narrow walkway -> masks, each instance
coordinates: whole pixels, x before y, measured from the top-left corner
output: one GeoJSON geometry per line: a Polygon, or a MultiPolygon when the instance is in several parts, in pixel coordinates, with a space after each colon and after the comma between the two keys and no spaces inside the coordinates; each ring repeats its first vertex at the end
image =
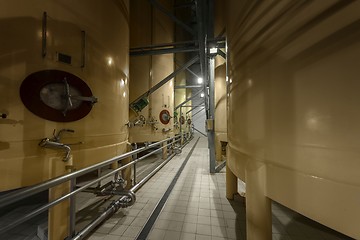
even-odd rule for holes
{"type": "MultiPolygon", "coordinates": [[[[164,207],[155,223],[152,227],[147,239],[166,240],[201,240],[246,239],[245,208],[244,199],[240,196],[232,202],[225,198],[225,171],[215,174],[209,174],[209,166],[207,142],[206,138],[201,137],[196,147],[173,189],[164,207]]],[[[195,137],[183,150],[181,155],[175,157],[165,166],[141,189],[137,193],[137,202],[130,208],[120,210],[95,231],[88,239],[93,240],[131,240],[136,239],[159,201],[161,199],[196,140],[195,137]]],[[[276,203],[273,203],[273,240],[301,240],[305,239],[330,240],[350,239],[304,217],[276,203]]]]}

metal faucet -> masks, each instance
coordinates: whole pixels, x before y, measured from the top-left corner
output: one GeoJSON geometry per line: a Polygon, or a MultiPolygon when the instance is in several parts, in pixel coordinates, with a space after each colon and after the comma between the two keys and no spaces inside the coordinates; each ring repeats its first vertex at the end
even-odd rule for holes
{"type": "Polygon", "coordinates": [[[69,145],[62,143],[60,143],[61,134],[64,132],[75,132],[74,130],[70,129],[62,129],[56,134],[55,135],[56,130],[54,128],[53,137],[54,138],[48,139],[50,138],[45,138],[40,141],[39,146],[47,148],[60,149],[64,149],[65,151],[65,155],[63,159],[64,162],[66,162],[70,159],[71,149],[69,145]]]}

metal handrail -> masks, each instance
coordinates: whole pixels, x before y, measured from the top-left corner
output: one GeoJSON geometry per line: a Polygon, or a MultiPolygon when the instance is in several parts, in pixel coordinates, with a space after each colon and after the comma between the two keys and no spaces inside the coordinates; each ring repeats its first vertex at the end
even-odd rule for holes
{"type": "Polygon", "coordinates": [[[103,167],[109,165],[114,162],[126,158],[150,148],[171,140],[175,140],[169,143],[164,145],[160,148],[153,151],[139,158],[119,167],[112,171],[92,181],[77,189],[72,191],[67,194],[52,201],[36,209],[20,218],[1,228],[0,229],[0,233],[6,232],[8,230],[22,223],[43,212],[47,210],[51,207],[65,200],[96,183],[138,162],[170,145],[171,145],[180,140],[181,139],[176,140],[180,136],[176,136],[174,137],[165,139],[155,143],[147,145],[146,146],[126,153],[97,164],[91,166],[66,175],[58,177],[36,185],[7,194],[0,199],[0,208],[10,204],[50,188],[67,181],[75,179],[80,176],[103,167]]]}
{"type": "Polygon", "coordinates": [[[177,138],[177,136],[172,138],[168,138],[160,141],[126,153],[93,165],[79,170],[65,175],[54,178],[39,184],[22,189],[16,191],[5,195],[0,199],[0,208],[30,196],[65,182],[78,177],[85,174],[101,168],[105,166],[109,165],[115,162],[126,158],[143,151],[147,149],[158,145],[164,142],[177,138]]]}

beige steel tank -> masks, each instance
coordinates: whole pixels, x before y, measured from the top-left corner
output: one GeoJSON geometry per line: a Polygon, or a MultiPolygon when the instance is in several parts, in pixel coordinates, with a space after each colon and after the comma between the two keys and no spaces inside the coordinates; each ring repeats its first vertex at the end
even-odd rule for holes
{"type": "MultiPolygon", "coordinates": [[[[65,173],[71,169],[78,169],[110,158],[125,152],[127,147],[128,130],[125,125],[128,121],[129,47],[129,4],[127,0],[118,0],[90,1],[86,0],[72,1],[68,0],[58,1],[54,0],[40,1],[15,0],[0,2],[0,109],[2,116],[0,120],[0,192],[35,184],[65,173]],[[38,100],[51,89],[41,88],[40,93],[30,88],[24,88],[21,97],[19,93],[26,77],[45,70],[55,70],[65,72],[71,77],[66,80],[71,93],[75,76],[90,89],[97,101],[88,114],[77,120],[67,121],[72,112],[78,113],[78,108],[68,110],[56,110],[64,113],[64,119],[59,121],[35,114],[36,108],[30,109],[24,106],[30,102],[29,97],[38,100]],[[53,134],[54,129],[57,134],[61,129],[65,129],[58,140],[59,143],[70,144],[71,152],[68,159],[64,161],[65,150],[40,147],[39,142],[45,138],[55,141],[53,134]],[[23,94],[29,96],[22,101],[23,94]]],[[[67,205],[63,205],[50,211],[49,239],[63,239],[67,233],[67,205]]],[[[67,191],[67,185],[50,191],[50,198],[61,195],[67,191]]],[[[50,94],[48,104],[58,104],[57,99],[50,94]]],[[[34,82],[53,79],[42,75],[34,82]]],[[[60,90],[64,92],[65,83],[60,82],[60,90]]],[[[81,95],[82,87],[79,87],[77,94],[81,95]]]]}
{"type": "Polygon", "coordinates": [[[226,79],[226,67],[225,63],[224,63],[215,68],[215,90],[214,88],[215,96],[215,152],[217,161],[221,161],[225,159],[226,155],[227,135],[227,107],[226,86],[227,88],[226,79]]]}
{"type": "MultiPolygon", "coordinates": [[[[179,105],[185,101],[187,96],[186,91],[187,93],[187,89],[185,88],[178,88],[180,89],[175,89],[174,94],[174,105],[175,107],[179,105]]],[[[174,134],[179,134],[180,132],[180,108],[178,108],[178,109],[174,111],[174,134]]],[[[180,72],[175,78],[175,86],[182,86],[186,85],[186,76],[185,72],[180,72]]],[[[183,124],[181,127],[181,130],[183,130],[183,124]]]]}
{"type": "MultiPolygon", "coordinates": [[[[130,121],[129,138],[130,142],[135,143],[158,141],[173,135],[173,131],[174,89],[174,80],[172,79],[149,96],[144,102],[148,102],[148,105],[141,110],[137,112],[130,110],[130,121]],[[165,113],[164,122],[161,121],[160,113],[165,113]]],[[[130,24],[130,45],[132,48],[173,42],[174,31],[172,20],[154,7],[147,0],[135,0],[130,2],[130,15],[131,19],[130,24]]],[[[173,54],[162,54],[164,55],[142,56],[132,56],[130,59],[130,74],[131,78],[130,89],[130,102],[135,100],[174,71],[173,58],[173,54]]],[[[172,10],[172,1],[159,1],[160,5],[172,10]]]]}
{"type": "MultiPolygon", "coordinates": [[[[226,93],[227,89],[226,74],[226,59],[220,55],[215,56],[215,87],[214,89],[215,97],[215,149],[216,160],[221,161],[226,159],[227,132],[227,100],[226,93]]],[[[214,21],[214,34],[216,38],[222,37],[226,38],[225,17],[225,6],[224,1],[219,0],[215,0],[214,3],[215,4],[214,11],[215,16],[214,21]]],[[[224,49],[218,49],[224,52],[227,51],[224,49]]]]}
{"type": "Polygon", "coordinates": [[[358,228],[360,220],[360,144],[359,76],[360,48],[359,1],[242,1],[232,0],[227,2],[227,26],[230,92],[229,99],[227,197],[231,198],[236,189],[236,177],[246,182],[247,240],[271,239],[271,222],[270,199],[278,202],[316,221],[356,239],[360,239],[360,232],[358,228]]]}

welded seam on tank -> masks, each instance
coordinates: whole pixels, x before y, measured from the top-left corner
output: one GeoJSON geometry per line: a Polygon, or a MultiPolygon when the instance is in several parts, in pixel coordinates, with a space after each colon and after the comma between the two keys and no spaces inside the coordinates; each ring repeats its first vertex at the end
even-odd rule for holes
{"type": "Polygon", "coordinates": [[[168,188],[158,203],[148,220],[139,234],[136,239],[137,240],[146,240],[151,230],[162,210],[175,185],[179,177],[187,163],[193,152],[200,138],[200,136],[196,141],[195,143],[186,157],[184,161],[174,177],[168,188]]]}

